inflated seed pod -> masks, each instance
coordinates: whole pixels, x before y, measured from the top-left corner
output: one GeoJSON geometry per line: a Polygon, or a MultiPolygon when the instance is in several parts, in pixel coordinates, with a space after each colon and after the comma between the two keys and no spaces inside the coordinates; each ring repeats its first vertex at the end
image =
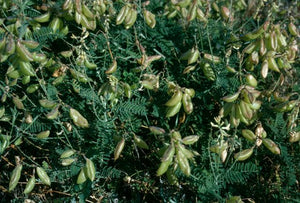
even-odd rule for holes
{"type": "Polygon", "coordinates": [[[122,138],[118,143],[115,149],[114,154],[114,160],[116,161],[119,157],[125,145],[125,140],[122,136],[122,138]]]}
{"type": "Polygon", "coordinates": [[[36,169],[38,176],[42,182],[43,183],[46,185],[50,186],[51,184],[51,183],[50,179],[48,175],[44,169],[40,167],[37,167],[36,169]]]}
{"type": "Polygon", "coordinates": [[[16,97],[13,97],[13,101],[14,105],[18,108],[17,109],[23,110],[24,108],[24,106],[22,102],[18,96],[14,96],[16,97]]]}
{"type": "Polygon", "coordinates": [[[147,143],[142,139],[138,136],[134,135],[134,143],[140,148],[145,149],[149,149],[149,147],[147,143]]]}
{"type": "Polygon", "coordinates": [[[267,138],[263,139],[263,141],[264,146],[266,146],[272,153],[280,155],[278,154],[280,154],[280,150],[276,143],[270,139],[268,138],[267,138]]]}
{"type": "Polygon", "coordinates": [[[172,160],[175,153],[175,149],[174,144],[170,144],[164,153],[161,159],[162,162],[168,162],[172,160]]]}
{"type": "Polygon", "coordinates": [[[242,132],[243,137],[252,142],[255,142],[256,138],[256,136],[252,131],[247,129],[243,129],[242,132]]]}
{"type": "Polygon", "coordinates": [[[80,171],[79,175],[78,175],[76,183],[79,184],[80,184],[84,183],[87,179],[86,171],[86,167],[83,167],[80,171]]]}
{"type": "Polygon", "coordinates": [[[154,126],[149,126],[149,128],[150,132],[156,135],[161,135],[165,133],[165,130],[162,128],[154,126]]]}
{"type": "Polygon", "coordinates": [[[36,182],[35,176],[32,176],[28,181],[26,185],[25,189],[23,193],[25,194],[29,194],[33,189],[35,185],[35,180],[36,182]]]}
{"type": "Polygon", "coordinates": [[[46,131],[44,131],[37,134],[36,137],[39,139],[44,139],[48,137],[49,137],[50,133],[50,131],[48,130],[46,131]]]}
{"type": "Polygon", "coordinates": [[[193,144],[198,141],[199,137],[198,135],[189,135],[191,136],[187,136],[182,139],[182,143],[183,143],[187,145],[193,144]]]}
{"type": "Polygon", "coordinates": [[[39,99],[39,104],[43,107],[45,108],[52,109],[56,107],[57,105],[57,103],[53,101],[51,101],[47,99],[41,99],[40,101],[39,99]]]}
{"type": "Polygon", "coordinates": [[[76,110],[72,108],[70,109],[70,113],[69,113],[71,118],[72,118],[74,124],[79,127],[84,128],[88,128],[89,126],[89,124],[87,120],[76,110]]]}
{"type": "Polygon", "coordinates": [[[92,181],[94,181],[95,177],[96,170],[95,167],[94,163],[89,159],[86,159],[86,174],[88,178],[92,181]]]}
{"type": "Polygon", "coordinates": [[[246,149],[235,154],[234,157],[235,159],[239,161],[243,161],[249,158],[250,158],[253,153],[253,148],[249,148],[251,149],[246,149]]]}
{"type": "Polygon", "coordinates": [[[18,183],[21,175],[22,167],[24,167],[20,164],[18,164],[14,169],[11,174],[10,179],[9,186],[9,190],[7,191],[11,191],[14,190],[18,183]]]}
{"type": "Polygon", "coordinates": [[[61,157],[61,159],[70,157],[71,156],[74,154],[75,154],[75,150],[71,149],[69,149],[65,151],[61,154],[60,159],[61,157]]]}
{"type": "Polygon", "coordinates": [[[172,162],[172,160],[164,162],[163,163],[162,161],[156,173],[157,176],[160,176],[164,174],[168,169],[168,168],[172,162]]]}

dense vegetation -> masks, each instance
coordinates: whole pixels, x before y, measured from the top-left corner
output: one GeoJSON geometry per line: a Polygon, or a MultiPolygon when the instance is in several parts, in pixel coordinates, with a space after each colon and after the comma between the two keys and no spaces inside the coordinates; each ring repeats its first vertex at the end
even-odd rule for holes
{"type": "Polygon", "coordinates": [[[39,0],[0,0],[0,139],[0,202],[206,202],[300,202],[300,178],[300,126],[299,113],[300,103],[299,34],[298,25],[300,4],[296,1],[271,0],[267,1],[191,0],[61,0],[57,1],[39,0]]]}

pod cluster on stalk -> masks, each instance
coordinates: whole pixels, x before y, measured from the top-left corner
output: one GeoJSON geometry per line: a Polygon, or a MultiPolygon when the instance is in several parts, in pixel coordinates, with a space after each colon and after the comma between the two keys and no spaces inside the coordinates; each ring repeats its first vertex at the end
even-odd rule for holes
{"type": "Polygon", "coordinates": [[[113,106],[118,103],[120,97],[125,96],[128,98],[131,98],[132,96],[132,91],[130,86],[128,83],[120,81],[115,77],[112,75],[108,75],[108,81],[104,83],[103,83],[98,91],[98,95],[101,97],[107,98],[111,103],[112,107],[113,106]]]}
{"type": "MultiPolygon", "coordinates": [[[[47,173],[45,169],[41,167],[35,167],[35,168],[32,175],[30,175],[30,177],[27,182],[24,190],[23,191],[24,194],[28,194],[31,193],[34,188],[36,184],[35,172],[36,172],[41,183],[48,186],[51,186],[51,182],[50,178],[47,173]]],[[[10,192],[14,190],[18,184],[22,174],[23,166],[20,161],[20,157],[16,157],[16,165],[11,174],[10,177],[8,189],[9,193],[10,192]]]]}
{"type": "MultiPolygon", "coordinates": [[[[291,64],[294,63],[298,51],[298,47],[294,37],[298,35],[296,27],[292,26],[288,26],[289,28],[290,36],[286,30],[281,28],[279,24],[274,25],[267,21],[256,30],[246,34],[239,38],[244,41],[250,43],[243,49],[242,53],[249,55],[245,58],[245,68],[249,71],[254,71],[255,67],[260,64],[260,71],[262,78],[267,78],[269,70],[280,73],[282,71],[291,69],[291,64]]],[[[291,22],[290,25],[294,25],[291,22]]]]}
{"type": "Polygon", "coordinates": [[[187,74],[193,71],[199,66],[203,72],[204,76],[209,80],[214,81],[216,78],[214,71],[211,65],[212,64],[217,64],[221,62],[220,58],[216,56],[207,53],[203,53],[199,51],[197,47],[193,47],[193,48],[182,54],[182,57],[181,55],[180,60],[186,60],[187,62],[187,67],[183,70],[183,74],[187,74]]]}
{"type": "Polygon", "coordinates": [[[186,114],[191,114],[193,111],[194,105],[193,107],[192,99],[195,95],[195,93],[194,89],[190,88],[183,88],[176,85],[172,82],[169,82],[168,85],[168,94],[173,96],[165,103],[165,106],[167,106],[166,117],[171,117],[175,116],[180,110],[182,105],[186,114]]]}
{"type": "Polygon", "coordinates": [[[126,3],[121,9],[117,15],[116,18],[116,23],[117,25],[124,24],[125,29],[128,29],[132,27],[136,21],[138,12],[137,11],[134,4],[126,3]]]}
{"type": "Polygon", "coordinates": [[[208,22],[207,17],[204,13],[201,8],[203,6],[201,1],[183,0],[170,0],[165,6],[164,11],[165,9],[164,15],[169,19],[171,19],[177,16],[179,16],[186,20],[188,23],[196,19],[200,21],[201,22],[206,23],[208,22]]]}
{"type": "Polygon", "coordinates": [[[86,2],[78,0],[67,0],[63,3],[62,8],[64,12],[65,10],[64,17],[68,20],[72,20],[74,19],[76,23],[89,30],[95,30],[97,25],[96,18],[104,14],[107,8],[107,6],[104,0],[100,0],[94,1],[93,5],[91,5],[92,7],[93,8],[89,7],[88,2],[86,2]]]}
{"type": "Polygon", "coordinates": [[[230,116],[230,124],[235,127],[238,127],[240,123],[241,122],[247,125],[249,125],[253,123],[257,118],[257,112],[260,108],[262,103],[258,98],[260,96],[261,92],[257,90],[253,87],[248,85],[242,85],[237,92],[231,95],[226,96],[222,98],[226,103],[225,103],[220,112],[220,115],[222,115],[222,117],[230,116]]]}
{"type": "MultiPolygon", "coordinates": [[[[200,155],[196,151],[190,150],[186,148],[186,145],[191,145],[197,142],[200,136],[196,135],[192,135],[182,138],[179,131],[172,130],[169,134],[170,138],[170,143],[167,144],[158,151],[159,156],[161,156],[161,163],[157,171],[157,176],[160,176],[166,173],[169,183],[173,185],[178,185],[178,181],[175,172],[179,165],[180,171],[186,175],[186,176],[190,176],[191,170],[189,161],[195,162],[194,159],[195,156],[200,155]]],[[[152,133],[161,135],[165,132],[163,129],[153,126],[149,128],[152,133]]]]}

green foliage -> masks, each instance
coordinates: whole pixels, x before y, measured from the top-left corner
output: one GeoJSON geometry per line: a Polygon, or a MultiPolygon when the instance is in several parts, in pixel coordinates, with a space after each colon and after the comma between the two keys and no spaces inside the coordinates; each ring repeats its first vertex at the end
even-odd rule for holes
{"type": "Polygon", "coordinates": [[[224,1],[187,0],[115,1],[110,0],[80,1],[71,0],[49,1],[0,0],[0,103],[0,196],[2,202],[23,202],[28,199],[38,202],[225,202],[237,197],[246,202],[299,202],[299,178],[300,170],[299,141],[291,142],[291,135],[300,136],[299,114],[300,102],[299,39],[297,1],[224,1]],[[23,193],[29,179],[34,176],[36,180],[35,186],[30,194],[23,193]],[[234,155],[250,149],[254,151],[242,162],[234,155]],[[255,141],[245,139],[242,132],[246,129],[253,132],[255,141]],[[20,180],[12,173],[16,166],[22,165],[20,180]],[[46,138],[38,138],[39,133],[47,133],[46,138]],[[67,151],[71,154],[64,158],[59,158],[67,151]],[[8,192],[9,184],[17,186],[8,192]],[[126,9],[128,13],[122,17],[121,12],[126,9]],[[49,176],[51,184],[45,184],[49,176]],[[45,173],[37,175],[42,168],[45,173]]]}

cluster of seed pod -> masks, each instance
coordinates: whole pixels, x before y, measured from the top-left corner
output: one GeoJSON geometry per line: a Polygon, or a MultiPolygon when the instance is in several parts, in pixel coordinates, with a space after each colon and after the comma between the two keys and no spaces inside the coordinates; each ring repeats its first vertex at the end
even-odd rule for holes
{"type": "Polygon", "coordinates": [[[203,12],[200,7],[202,7],[202,3],[201,1],[183,0],[173,0],[169,1],[165,6],[165,10],[164,15],[167,16],[168,19],[171,19],[177,16],[182,16],[183,19],[186,19],[187,22],[190,22],[196,19],[197,19],[201,22],[207,23],[208,20],[203,12]]]}
{"type": "Polygon", "coordinates": [[[253,148],[254,150],[255,146],[259,147],[262,144],[269,150],[274,154],[280,155],[280,149],[276,143],[272,140],[268,138],[266,138],[267,134],[263,127],[262,127],[261,123],[259,123],[256,128],[255,131],[255,133],[252,131],[248,129],[243,129],[242,132],[242,136],[249,141],[254,143],[256,144],[252,147],[248,149],[243,150],[239,152],[234,155],[234,158],[239,161],[243,161],[249,158],[250,158],[253,153],[253,148]]]}
{"type": "Polygon", "coordinates": [[[193,48],[182,54],[183,55],[179,58],[182,60],[187,60],[187,64],[188,66],[183,70],[183,74],[187,74],[195,70],[198,65],[199,65],[202,70],[205,77],[209,80],[214,81],[216,77],[212,67],[211,68],[211,63],[216,64],[220,63],[221,61],[219,57],[206,53],[202,53],[195,47],[193,47],[193,48]],[[204,59],[202,60],[198,60],[199,58],[204,59]]]}
{"type": "Polygon", "coordinates": [[[96,177],[96,169],[94,164],[93,161],[87,158],[86,159],[86,163],[84,167],[82,167],[77,177],[77,179],[76,183],[79,184],[83,184],[88,178],[90,181],[94,181],[96,177]]]}
{"type": "MultiPolygon", "coordinates": [[[[62,10],[66,11],[66,18],[75,19],[75,22],[85,28],[89,30],[95,30],[96,28],[96,13],[89,8],[83,1],[77,0],[66,0],[62,6],[62,10]]],[[[97,1],[98,7],[97,7],[101,13],[104,13],[106,9],[106,4],[102,1],[97,1]]]]}
{"type": "Polygon", "coordinates": [[[176,179],[175,172],[179,166],[180,170],[187,176],[189,176],[191,172],[190,167],[189,160],[194,162],[194,156],[198,155],[198,153],[192,150],[187,149],[184,145],[189,145],[193,144],[197,142],[199,138],[199,136],[195,135],[185,136],[187,137],[182,138],[180,132],[178,131],[172,130],[169,134],[171,141],[170,143],[159,150],[159,154],[161,154],[161,163],[157,171],[157,176],[160,176],[167,172],[167,177],[170,183],[173,184],[178,184],[177,177],[176,179]]]}
{"type": "Polygon", "coordinates": [[[262,102],[257,99],[260,96],[261,92],[257,90],[253,87],[248,85],[242,85],[237,92],[231,95],[226,96],[222,98],[226,103],[225,103],[224,107],[222,107],[220,114],[225,117],[230,114],[230,121],[231,125],[237,127],[240,123],[241,122],[247,125],[249,125],[253,123],[256,119],[257,114],[257,110],[261,107],[262,102]]]}
{"type": "Polygon", "coordinates": [[[168,87],[169,85],[168,94],[172,95],[172,96],[165,104],[167,107],[166,117],[172,117],[176,115],[180,110],[182,105],[183,105],[184,110],[187,114],[191,114],[193,111],[193,106],[192,99],[195,95],[195,93],[194,89],[190,88],[182,88],[172,82],[169,82],[168,87]]]}
{"type": "MultiPolygon", "coordinates": [[[[9,183],[9,187],[8,191],[13,191],[17,185],[21,177],[23,166],[21,163],[17,163],[14,169],[11,174],[9,183]]],[[[43,185],[44,184],[49,186],[51,185],[51,181],[46,171],[41,167],[36,167],[35,169],[37,174],[39,178],[43,185]]],[[[24,194],[28,194],[33,190],[36,183],[35,175],[33,174],[29,179],[27,182],[27,183],[23,192],[24,194]]]]}
{"type": "Polygon", "coordinates": [[[143,74],[143,80],[141,81],[140,82],[142,86],[143,87],[147,89],[157,91],[159,88],[159,75],[149,74],[143,74]]]}
{"type": "MultiPolygon", "coordinates": [[[[277,72],[281,72],[281,69],[287,69],[287,70],[291,68],[291,63],[293,63],[296,57],[298,51],[298,47],[295,40],[293,40],[293,37],[289,40],[286,39],[290,36],[285,30],[281,28],[279,24],[275,25],[270,25],[270,21],[266,21],[265,23],[256,30],[246,34],[240,38],[244,41],[251,42],[243,49],[243,53],[248,54],[248,56],[245,61],[245,66],[248,71],[253,71],[255,67],[261,62],[261,76],[265,79],[268,75],[268,71],[271,70],[277,72]]],[[[291,35],[294,36],[297,36],[297,30],[294,24],[290,23],[288,27],[291,35]]]]}
{"type": "Polygon", "coordinates": [[[35,52],[31,52],[30,49],[35,49],[39,46],[38,42],[30,40],[20,40],[14,39],[13,35],[9,35],[0,40],[0,56],[1,62],[5,62],[8,59],[11,65],[8,68],[6,74],[9,78],[14,79],[18,79],[22,76],[22,84],[26,84],[30,82],[30,77],[35,76],[36,72],[32,63],[36,62],[42,65],[46,63],[47,59],[45,54],[40,54],[35,52]]]}
{"type": "Polygon", "coordinates": [[[125,82],[120,81],[119,82],[117,78],[112,75],[108,75],[108,78],[109,80],[103,84],[101,86],[98,92],[98,95],[106,98],[110,101],[112,106],[116,104],[121,96],[125,95],[127,98],[131,98],[132,94],[131,88],[129,84],[125,82]]]}
{"type": "Polygon", "coordinates": [[[116,24],[118,25],[123,23],[126,30],[132,27],[136,21],[138,12],[137,11],[134,4],[126,3],[121,9],[117,15],[116,18],[116,24]]]}

